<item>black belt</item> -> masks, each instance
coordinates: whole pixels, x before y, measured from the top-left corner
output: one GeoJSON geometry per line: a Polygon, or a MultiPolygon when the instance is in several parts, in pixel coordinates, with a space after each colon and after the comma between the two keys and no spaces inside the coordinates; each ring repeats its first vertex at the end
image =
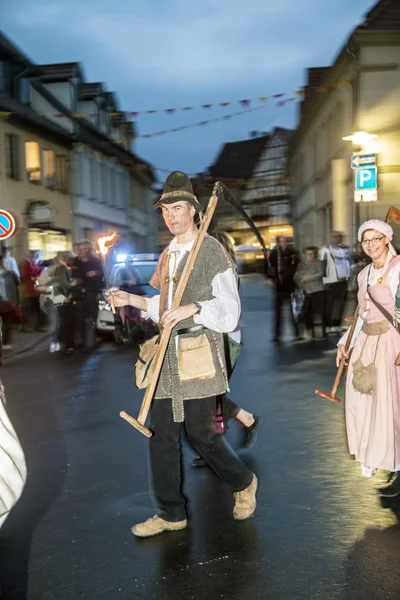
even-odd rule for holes
{"type": "Polygon", "coordinates": [[[202,325],[198,325],[188,328],[186,328],[178,330],[176,332],[177,335],[182,335],[199,331],[207,328],[202,325]]]}

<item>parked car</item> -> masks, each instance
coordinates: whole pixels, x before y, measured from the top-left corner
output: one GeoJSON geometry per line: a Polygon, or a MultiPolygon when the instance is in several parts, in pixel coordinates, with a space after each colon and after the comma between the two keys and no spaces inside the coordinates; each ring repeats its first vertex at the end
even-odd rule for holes
{"type": "MultiPolygon", "coordinates": [[[[121,289],[140,296],[152,297],[158,293],[149,283],[157,265],[156,255],[128,255],[114,265],[110,275],[109,282],[111,287],[117,287],[121,289]]],[[[129,318],[128,313],[124,323],[118,308],[114,316],[109,305],[103,298],[99,302],[99,309],[97,321],[97,330],[101,334],[111,333],[118,342],[128,342],[135,337],[141,331],[149,327],[153,327],[153,323],[147,323],[142,320],[129,318]]]]}

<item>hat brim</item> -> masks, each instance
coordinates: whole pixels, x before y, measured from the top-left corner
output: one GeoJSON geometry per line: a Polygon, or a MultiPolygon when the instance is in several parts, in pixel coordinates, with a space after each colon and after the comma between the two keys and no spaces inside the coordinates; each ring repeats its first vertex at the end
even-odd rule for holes
{"type": "Polygon", "coordinates": [[[204,210],[202,205],[195,199],[189,199],[188,197],[180,196],[173,196],[175,197],[159,199],[153,206],[154,209],[160,208],[165,205],[173,204],[180,201],[187,202],[191,203],[195,209],[198,214],[204,210]]]}

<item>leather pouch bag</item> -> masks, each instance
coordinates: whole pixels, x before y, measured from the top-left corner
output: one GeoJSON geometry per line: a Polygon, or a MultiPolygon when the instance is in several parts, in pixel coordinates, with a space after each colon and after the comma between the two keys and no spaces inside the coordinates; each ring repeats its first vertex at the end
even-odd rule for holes
{"type": "Polygon", "coordinates": [[[136,386],[140,389],[146,388],[150,381],[152,376],[152,367],[156,353],[158,349],[160,336],[158,335],[146,341],[143,345],[141,345],[138,359],[135,365],[135,376],[136,386]]]}
{"type": "MultiPolygon", "coordinates": [[[[379,333],[374,355],[374,361],[366,366],[362,362],[362,357],[368,337],[367,334],[360,356],[361,357],[352,363],[353,371],[353,378],[352,383],[354,389],[362,394],[370,395],[374,388],[376,372],[376,368],[375,363],[379,344],[381,336],[379,333]]],[[[381,325],[380,323],[373,325],[381,325]]]]}
{"type": "Polygon", "coordinates": [[[216,372],[210,343],[205,333],[195,337],[179,337],[178,350],[178,364],[180,381],[185,382],[197,380],[205,380],[215,378],[216,372]]]}
{"type": "Polygon", "coordinates": [[[370,395],[372,392],[374,387],[376,370],[375,364],[371,363],[370,365],[364,366],[361,360],[359,359],[352,364],[353,370],[353,388],[362,394],[370,395]]]}

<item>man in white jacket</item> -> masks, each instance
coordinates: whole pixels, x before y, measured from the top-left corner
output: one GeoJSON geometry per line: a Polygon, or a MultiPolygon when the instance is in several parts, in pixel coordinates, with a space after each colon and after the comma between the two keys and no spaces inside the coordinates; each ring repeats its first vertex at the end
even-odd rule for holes
{"type": "Polygon", "coordinates": [[[323,247],[319,253],[319,259],[323,262],[325,275],[323,279],[324,286],[326,293],[326,300],[325,304],[326,312],[326,324],[329,331],[340,331],[341,327],[343,313],[347,296],[348,284],[351,274],[351,258],[348,248],[343,245],[343,234],[334,230],[331,234],[331,239],[330,243],[323,247]]]}

